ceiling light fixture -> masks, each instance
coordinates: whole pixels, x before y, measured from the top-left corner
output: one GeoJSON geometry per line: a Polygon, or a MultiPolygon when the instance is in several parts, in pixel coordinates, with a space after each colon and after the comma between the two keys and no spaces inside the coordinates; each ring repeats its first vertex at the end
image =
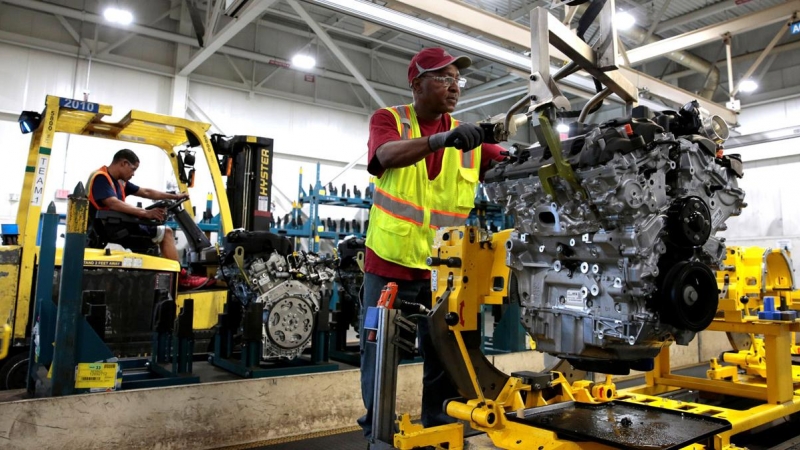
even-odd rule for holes
{"type": "Polygon", "coordinates": [[[617,30],[627,30],[631,28],[636,24],[636,20],[634,16],[627,12],[622,11],[615,14],[614,20],[614,24],[617,30]]]}
{"type": "Polygon", "coordinates": [[[745,93],[749,93],[753,92],[759,88],[758,83],[751,79],[745,79],[740,82],[739,87],[739,91],[745,93]]]}
{"type": "Polygon", "coordinates": [[[133,14],[129,11],[113,7],[109,7],[104,10],[103,16],[106,20],[110,22],[119,24],[124,25],[130,25],[133,21],[133,14]]]}
{"type": "Polygon", "coordinates": [[[302,69],[310,69],[316,66],[316,59],[308,55],[300,54],[296,54],[292,59],[292,66],[302,69]]]}

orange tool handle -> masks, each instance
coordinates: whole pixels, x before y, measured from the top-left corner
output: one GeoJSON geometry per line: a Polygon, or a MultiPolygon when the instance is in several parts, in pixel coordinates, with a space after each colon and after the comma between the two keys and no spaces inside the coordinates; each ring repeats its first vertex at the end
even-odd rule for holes
{"type": "MultiPolygon", "coordinates": [[[[381,295],[378,301],[377,306],[379,308],[383,308],[392,309],[397,293],[398,289],[397,284],[393,282],[389,282],[381,291],[381,295]]],[[[367,337],[367,341],[372,342],[376,342],[376,330],[370,330],[367,337]]]]}
{"type": "Polygon", "coordinates": [[[393,282],[389,282],[382,290],[380,298],[377,305],[379,308],[382,307],[389,309],[393,309],[395,299],[396,299],[398,288],[397,284],[393,282]]]}

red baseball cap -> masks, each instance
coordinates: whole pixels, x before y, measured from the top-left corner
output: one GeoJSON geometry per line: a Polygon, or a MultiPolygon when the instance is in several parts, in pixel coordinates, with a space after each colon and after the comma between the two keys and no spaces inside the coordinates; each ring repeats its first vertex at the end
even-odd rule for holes
{"type": "Polygon", "coordinates": [[[436,71],[453,64],[459,69],[463,69],[469,67],[472,62],[470,58],[466,56],[462,56],[454,57],[442,48],[438,47],[424,48],[413,57],[409,65],[408,72],[408,81],[410,85],[413,80],[426,72],[436,71]]]}

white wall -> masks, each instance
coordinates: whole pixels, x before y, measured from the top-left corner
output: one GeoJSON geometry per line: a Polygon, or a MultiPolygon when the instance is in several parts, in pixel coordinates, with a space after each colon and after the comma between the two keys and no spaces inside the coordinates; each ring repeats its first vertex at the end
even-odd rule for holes
{"type": "MultiPolygon", "coordinates": [[[[731,218],[728,222],[729,230],[721,234],[728,238],[728,245],[755,246],[776,248],[788,244],[793,250],[800,249],[800,198],[796,176],[800,171],[800,138],[796,138],[731,149],[730,153],[740,153],[745,164],[745,174],[739,184],[746,192],[745,201],[748,205],[739,217],[731,218]]],[[[784,128],[800,126],[800,99],[792,99],[743,109],[739,121],[742,125],[738,130],[743,135],[765,132],[784,128]]],[[[796,253],[794,260],[795,270],[800,269],[800,253],[796,253]]]]}
{"type": "MultiPolygon", "coordinates": [[[[365,152],[368,132],[368,117],[362,115],[288,101],[190,82],[189,95],[226,134],[249,134],[275,139],[274,185],[292,199],[297,197],[298,176],[301,166],[304,171],[304,187],[315,180],[316,165],[280,157],[281,153],[343,162],[338,166],[325,165],[321,169],[321,177],[324,182],[338,174],[346,163],[356,159],[365,152]]],[[[16,114],[23,110],[42,111],[46,94],[80,98],[86,84],[87,62],[72,58],[0,43],[0,80],[0,111],[16,114]]],[[[124,147],[133,149],[141,159],[140,169],[132,181],[139,185],[165,190],[168,180],[174,180],[166,157],[158,148],[78,136],[58,134],[54,143],[45,193],[46,203],[54,198],[56,188],[72,190],[79,181],[85,182],[90,172],[109,162],[114,152],[124,147]]],[[[169,115],[172,78],[99,63],[92,63],[89,79],[90,101],[113,106],[113,121],[120,120],[131,108],[169,115]]],[[[9,200],[9,195],[20,192],[31,135],[22,135],[16,122],[0,122],[0,134],[6,158],[0,173],[0,223],[14,222],[18,202],[9,200]]],[[[205,164],[198,164],[197,186],[191,192],[194,204],[200,212],[205,206],[206,193],[213,191],[205,164]]],[[[350,186],[357,184],[362,191],[369,181],[366,171],[353,169],[335,181],[338,189],[345,182],[350,186]]],[[[353,218],[355,211],[342,211],[326,213],[321,216],[353,218]]],[[[56,202],[59,212],[65,212],[66,202],[56,202]]],[[[144,199],[131,198],[131,203],[144,199]]],[[[365,156],[359,162],[366,164],[365,156]]],[[[214,212],[218,211],[215,201],[214,212]]]]}
{"type": "MultiPolygon", "coordinates": [[[[7,81],[0,86],[0,110],[15,113],[25,110],[43,111],[46,94],[81,98],[86,84],[88,64],[83,60],[76,65],[74,58],[0,44],[0,60],[5,61],[0,70],[0,76],[7,81]]],[[[138,109],[166,114],[170,95],[171,83],[169,78],[96,63],[91,66],[89,85],[90,101],[114,106],[110,120],[118,121],[131,109],[138,109]]],[[[53,199],[56,189],[73,189],[79,181],[86,182],[89,173],[110,161],[113,154],[123,146],[119,143],[101,139],[58,134],[54,142],[45,192],[46,203],[53,199]]],[[[0,217],[5,223],[16,216],[17,202],[9,202],[9,194],[20,192],[30,139],[30,135],[21,135],[17,123],[3,121],[0,130],[8,159],[2,170],[3,177],[0,183],[0,217]]],[[[142,169],[133,180],[137,184],[165,189],[167,156],[154,147],[128,144],[124,146],[136,151],[142,162],[142,169]]],[[[59,212],[65,212],[65,202],[56,202],[59,212]]]]}
{"type": "MultiPolygon", "coordinates": [[[[190,83],[189,96],[226,135],[254,135],[274,139],[273,185],[293,200],[297,198],[300,168],[303,168],[303,188],[308,191],[308,185],[314,183],[316,178],[316,164],[290,159],[292,155],[342,162],[341,166],[323,165],[320,169],[320,179],[325,183],[341,172],[344,165],[356,159],[365,166],[368,134],[368,117],[361,115],[259,95],[251,96],[247,93],[199,83],[190,83]]],[[[334,184],[339,190],[344,182],[350,187],[355,183],[362,192],[370,180],[366,170],[352,169],[335,180],[334,184]]],[[[204,189],[210,180],[201,180],[198,173],[197,189],[204,189]]],[[[351,217],[353,213],[341,209],[343,217],[351,217]]],[[[288,212],[279,207],[277,213],[288,212]]],[[[280,195],[273,191],[273,198],[280,195]]]]}

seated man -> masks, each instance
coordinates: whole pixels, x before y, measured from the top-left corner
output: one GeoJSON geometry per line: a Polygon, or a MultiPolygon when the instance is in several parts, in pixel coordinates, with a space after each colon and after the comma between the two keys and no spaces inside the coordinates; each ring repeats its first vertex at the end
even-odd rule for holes
{"type": "MultiPolygon", "coordinates": [[[[92,222],[100,210],[110,210],[119,212],[143,219],[149,219],[163,222],[166,218],[166,211],[162,209],[145,209],[133,206],[125,202],[127,195],[133,195],[154,200],[177,200],[189,197],[187,193],[173,194],[140,187],[130,182],[139,166],[139,159],[135,153],[128,149],[122,149],[115,154],[110,165],[102,167],[90,175],[87,187],[90,206],[89,217],[92,222]]],[[[149,235],[154,243],[159,244],[162,256],[173,260],[179,261],[173,230],[163,225],[157,226],[140,225],[143,233],[149,235]]],[[[182,268],[178,284],[183,288],[195,289],[209,284],[209,278],[190,275],[182,268]]]]}

